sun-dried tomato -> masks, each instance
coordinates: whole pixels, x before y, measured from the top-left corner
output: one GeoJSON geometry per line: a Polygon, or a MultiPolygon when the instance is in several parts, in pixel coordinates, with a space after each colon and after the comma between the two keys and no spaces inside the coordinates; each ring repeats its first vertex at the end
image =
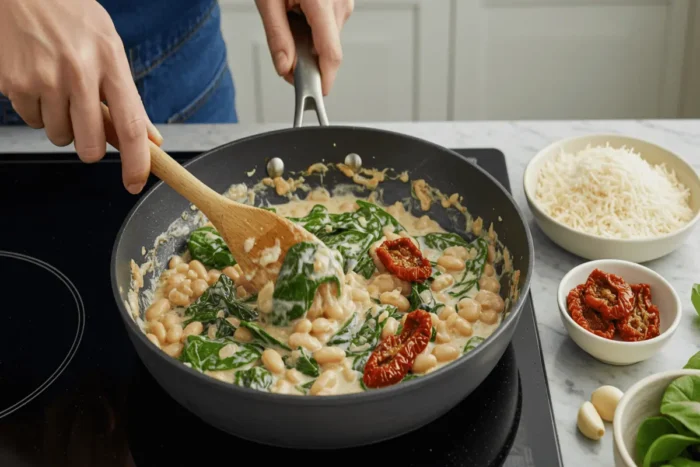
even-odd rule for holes
{"type": "Polygon", "coordinates": [[[607,320],[614,320],[625,319],[632,310],[632,303],[634,296],[630,286],[625,280],[614,274],[606,273],[596,268],[589,276],[585,286],[585,304],[597,311],[607,320]]]}
{"type": "Polygon", "coordinates": [[[422,254],[419,248],[415,245],[411,239],[404,237],[396,239],[384,241],[381,246],[377,248],[376,253],[381,262],[390,273],[403,280],[411,282],[422,282],[432,275],[432,267],[430,263],[422,254]]]}
{"type": "Polygon", "coordinates": [[[615,327],[614,323],[604,318],[600,313],[586,305],[584,300],[585,284],[580,284],[570,291],[567,297],[567,306],[572,319],[580,326],[592,333],[601,337],[609,339],[613,339],[615,332],[615,327]]]}
{"type": "Polygon", "coordinates": [[[635,284],[630,287],[634,294],[633,305],[633,309],[626,319],[621,320],[616,323],[616,326],[621,338],[626,341],[640,341],[650,339],[659,335],[659,330],[660,320],[659,311],[656,305],[652,304],[651,288],[648,284],[635,284]]]}
{"type": "Polygon", "coordinates": [[[364,368],[363,381],[367,387],[376,388],[392,385],[401,381],[411,369],[416,358],[428,345],[432,331],[432,320],[429,312],[419,309],[408,313],[400,335],[389,335],[381,341],[370,355],[364,368]]]}

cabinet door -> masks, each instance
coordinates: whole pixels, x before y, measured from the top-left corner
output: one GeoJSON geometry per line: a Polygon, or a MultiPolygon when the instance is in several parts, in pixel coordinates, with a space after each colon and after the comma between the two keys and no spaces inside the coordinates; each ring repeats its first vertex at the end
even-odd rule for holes
{"type": "Polygon", "coordinates": [[[689,0],[489,0],[469,1],[455,0],[456,10],[454,86],[452,117],[456,119],[539,119],[632,118],[672,117],[678,115],[685,38],[689,0]]]}
{"type": "MultiPolygon", "coordinates": [[[[447,118],[448,74],[449,2],[430,0],[356,0],[353,14],[346,24],[341,35],[344,58],[333,89],[324,101],[330,122],[401,121],[425,119],[440,120],[447,118]]],[[[261,20],[252,0],[220,0],[222,12],[222,29],[228,49],[229,62],[236,86],[239,118],[242,123],[292,123],[294,110],[294,92],[292,87],[276,75],[269,53],[261,20]]],[[[304,124],[318,124],[315,116],[307,111],[304,124]]]]}

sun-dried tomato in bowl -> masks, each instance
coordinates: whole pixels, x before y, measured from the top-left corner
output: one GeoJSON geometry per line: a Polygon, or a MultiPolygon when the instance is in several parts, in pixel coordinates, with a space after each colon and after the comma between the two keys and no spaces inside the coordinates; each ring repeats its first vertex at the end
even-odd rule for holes
{"type": "Polygon", "coordinates": [[[647,284],[636,284],[631,286],[631,288],[634,294],[633,309],[626,319],[621,320],[616,323],[616,327],[623,341],[638,341],[650,339],[659,335],[659,327],[660,321],[659,310],[651,301],[651,287],[647,284]]]}
{"type": "Polygon", "coordinates": [[[630,285],[617,275],[606,273],[598,269],[596,269],[591,272],[585,285],[585,304],[599,312],[602,316],[608,320],[616,320],[626,318],[632,310],[632,304],[633,294],[630,285]]]}
{"type": "Polygon", "coordinates": [[[567,296],[567,309],[572,319],[580,326],[592,333],[604,338],[621,340],[629,342],[647,340],[660,335],[660,315],[658,307],[652,303],[651,287],[647,284],[629,284],[619,276],[596,269],[590,273],[585,283],[574,287],[567,296]]]}
{"type": "Polygon", "coordinates": [[[584,297],[585,285],[579,285],[570,291],[567,297],[567,306],[573,320],[580,326],[601,337],[609,339],[613,339],[615,332],[615,324],[605,318],[598,312],[585,304],[584,297]]]}

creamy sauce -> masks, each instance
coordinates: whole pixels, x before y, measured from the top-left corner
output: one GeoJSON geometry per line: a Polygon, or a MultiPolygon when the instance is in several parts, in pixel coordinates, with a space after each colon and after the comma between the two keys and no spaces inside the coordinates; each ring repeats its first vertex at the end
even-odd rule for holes
{"type": "MultiPolygon", "coordinates": [[[[399,331],[405,315],[414,309],[410,302],[420,296],[421,308],[432,307],[433,339],[417,359],[410,375],[419,377],[450,363],[493,333],[503,319],[505,304],[500,295],[500,278],[493,264],[504,259],[509,270],[511,259],[507,251],[496,251],[493,229],[481,237],[478,244],[441,246],[429,239],[431,234],[448,234],[439,224],[425,215],[418,217],[407,211],[401,202],[385,207],[373,200],[396,220],[403,230],[390,224],[384,226],[369,248],[371,274],[344,271],[342,254],[352,257],[365,250],[355,239],[338,241],[332,249],[321,243],[301,252],[295,267],[309,266],[303,276],[311,283],[320,282],[307,308],[303,298],[275,298],[276,284],[270,282],[258,291],[256,299],[245,304],[259,314],[251,329],[234,316],[227,316],[223,308],[217,313],[218,321],[203,325],[186,314],[186,309],[207,291],[219,286],[222,273],[233,283],[238,301],[248,299],[250,292],[240,285],[245,281],[239,266],[229,266],[220,271],[189,259],[186,255],[173,257],[167,270],[161,276],[146,316],[145,330],[150,340],[174,358],[180,357],[191,336],[201,336],[221,344],[214,360],[239,359],[244,363],[232,369],[203,371],[206,375],[231,383],[243,384],[241,374],[260,376],[260,389],[278,393],[322,395],[352,393],[367,390],[362,383],[362,361],[377,343],[354,339],[371,325],[381,329],[379,340],[399,331]],[[433,265],[433,279],[420,289],[388,273],[374,251],[382,242],[400,237],[411,238],[433,265]],[[228,323],[235,332],[225,340],[216,338],[228,323]],[[297,307],[305,312],[299,317],[279,323],[297,307]],[[249,363],[243,356],[251,343],[263,344],[251,351],[249,363]],[[261,330],[278,342],[262,341],[255,329],[261,330]],[[309,370],[305,362],[312,361],[319,371],[309,370]]],[[[290,218],[305,218],[318,205],[327,209],[320,232],[332,231],[330,216],[360,210],[357,197],[349,195],[330,196],[324,189],[315,189],[305,198],[274,206],[278,214],[290,218]]],[[[414,183],[414,190],[423,207],[432,203],[429,188],[423,183],[414,183]]],[[[262,183],[279,191],[298,186],[293,180],[264,179],[262,183]]],[[[278,240],[275,246],[264,251],[260,258],[261,265],[278,261],[280,253],[278,240]]],[[[228,196],[247,197],[245,185],[229,189],[228,196]]],[[[459,197],[443,197],[442,206],[461,207],[459,197]]],[[[381,181],[384,171],[368,172],[366,180],[381,181]]],[[[357,217],[358,229],[366,229],[373,218],[357,217]]],[[[246,251],[252,249],[256,239],[245,240],[246,251]]],[[[202,349],[192,354],[204,361],[202,349]]],[[[291,274],[283,265],[279,275],[291,274]]],[[[481,233],[482,225],[475,223],[475,229],[481,233]]],[[[349,261],[353,268],[360,263],[349,261]]]]}

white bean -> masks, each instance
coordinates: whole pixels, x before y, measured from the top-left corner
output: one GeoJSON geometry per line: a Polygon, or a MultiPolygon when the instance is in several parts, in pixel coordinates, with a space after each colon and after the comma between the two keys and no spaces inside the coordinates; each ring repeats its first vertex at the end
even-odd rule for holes
{"type": "Polygon", "coordinates": [[[186,326],[183,331],[181,339],[182,343],[186,340],[188,336],[193,335],[200,335],[203,331],[203,324],[198,321],[193,321],[186,326]]]}
{"type": "Polygon", "coordinates": [[[244,327],[240,327],[238,328],[237,328],[234,334],[234,339],[238,340],[242,342],[248,342],[252,341],[253,337],[252,334],[249,329],[248,329],[244,327]]]}
{"type": "Polygon", "coordinates": [[[439,362],[443,362],[450,361],[456,359],[459,355],[459,350],[453,346],[449,344],[438,344],[433,349],[432,353],[439,362]]]}
{"type": "Polygon", "coordinates": [[[456,331],[462,336],[467,337],[473,335],[473,330],[471,324],[466,320],[460,317],[458,317],[453,326],[456,331]]]}
{"type": "Polygon", "coordinates": [[[273,300],[274,284],[272,281],[268,281],[262,288],[259,293],[257,300],[258,308],[261,313],[268,314],[272,311],[273,307],[273,300]]]}
{"type": "Polygon", "coordinates": [[[149,333],[146,336],[156,347],[160,349],[161,347],[159,340],[154,334],[149,333]]]}
{"type": "Polygon", "coordinates": [[[443,267],[449,271],[460,271],[465,269],[465,261],[461,259],[454,256],[444,255],[437,260],[437,264],[443,267]]]}
{"type": "Polygon", "coordinates": [[[300,347],[302,347],[309,351],[314,352],[322,347],[321,343],[314,337],[306,333],[299,333],[295,332],[290,335],[288,341],[288,345],[293,349],[300,347]]]}
{"type": "Polygon", "coordinates": [[[381,336],[384,338],[395,334],[398,329],[399,322],[393,317],[388,317],[383,327],[381,336]]]}
{"type": "Polygon", "coordinates": [[[180,341],[183,333],[183,328],[179,323],[170,327],[167,332],[166,339],[168,343],[175,343],[180,341]]]}
{"type": "Polygon", "coordinates": [[[481,312],[481,304],[470,298],[462,298],[458,303],[458,312],[460,316],[470,322],[474,322],[478,320],[481,312]]]}
{"type": "Polygon", "coordinates": [[[454,276],[447,274],[442,274],[435,279],[431,285],[431,289],[436,292],[438,292],[450,286],[454,283],[454,276]]]}
{"type": "Polygon", "coordinates": [[[313,353],[314,359],[321,365],[327,364],[338,363],[342,361],[345,357],[345,351],[338,347],[323,347],[313,353]]]}
{"type": "Polygon", "coordinates": [[[430,354],[426,354],[420,353],[416,358],[413,364],[412,369],[413,373],[420,374],[424,373],[433,368],[438,364],[437,359],[434,355],[430,354]]]}
{"type": "Polygon", "coordinates": [[[385,292],[381,293],[380,298],[380,303],[383,304],[395,306],[399,311],[404,312],[409,310],[410,304],[407,298],[402,295],[399,290],[394,290],[390,292],[385,292]]]}
{"type": "Polygon", "coordinates": [[[277,374],[284,372],[285,366],[281,356],[276,350],[267,348],[263,352],[261,358],[264,366],[271,372],[277,374]]]}
{"type": "Polygon", "coordinates": [[[313,326],[311,321],[308,319],[304,318],[299,321],[295,324],[294,331],[298,333],[309,333],[312,329],[313,326]]]}
{"type": "Polygon", "coordinates": [[[316,380],[313,384],[309,391],[311,395],[319,395],[319,392],[324,389],[332,389],[336,386],[337,382],[337,378],[335,372],[331,370],[327,370],[322,373],[316,380]]]}
{"type": "Polygon", "coordinates": [[[147,310],[145,316],[147,321],[152,321],[160,319],[162,316],[170,310],[170,303],[167,298],[161,298],[152,304],[147,310]]]}
{"type": "Polygon", "coordinates": [[[163,351],[168,355],[175,358],[179,357],[181,353],[183,348],[183,344],[178,342],[170,344],[162,348],[163,351]]]}

